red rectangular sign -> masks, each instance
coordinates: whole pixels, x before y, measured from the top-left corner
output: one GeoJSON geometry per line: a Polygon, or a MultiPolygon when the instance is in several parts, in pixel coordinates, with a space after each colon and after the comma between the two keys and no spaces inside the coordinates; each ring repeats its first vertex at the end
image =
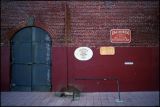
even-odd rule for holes
{"type": "Polygon", "coordinates": [[[131,41],[131,30],[129,29],[112,29],[110,32],[110,41],[113,43],[130,43],[131,41]]]}

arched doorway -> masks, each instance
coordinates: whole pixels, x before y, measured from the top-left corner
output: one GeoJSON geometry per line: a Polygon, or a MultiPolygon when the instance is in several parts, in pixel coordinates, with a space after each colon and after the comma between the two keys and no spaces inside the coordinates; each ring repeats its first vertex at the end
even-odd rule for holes
{"type": "Polygon", "coordinates": [[[11,40],[11,91],[50,91],[51,89],[51,76],[50,78],[51,70],[51,39],[48,33],[42,29],[41,28],[33,27],[26,27],[17,32],[13,38],[11,40]]]}

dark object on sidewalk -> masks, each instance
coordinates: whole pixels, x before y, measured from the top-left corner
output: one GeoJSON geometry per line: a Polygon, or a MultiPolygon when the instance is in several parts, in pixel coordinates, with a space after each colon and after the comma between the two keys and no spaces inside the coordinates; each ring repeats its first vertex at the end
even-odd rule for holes
{"type": "Polygon", "coordinates": [[[60,97],[66,97],[65,93],[62,92],[60,95],[60,97]]]}
{"type": "Polygon", "coordinates": [[[61,92],[60,97],[73,96],[73,101],[75,97],[79,97],[80,95],[80,90],[77,88],[73,86],[68,86],[68,89],[67,87],[63,87],[60,91],[61,92]]]}

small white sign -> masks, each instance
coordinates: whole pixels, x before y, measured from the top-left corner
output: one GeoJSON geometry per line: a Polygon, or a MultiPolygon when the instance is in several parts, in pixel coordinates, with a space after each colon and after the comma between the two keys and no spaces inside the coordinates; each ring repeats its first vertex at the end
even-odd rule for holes
{"type": "Polygon", "coordinates": [[[126,61],[126,62],[123,63],[126,65],[133,65],[135,63],[131,62],[126,61]]]}
{"type": "Polygon", "coordinates": [[[74,52],[75,59],[76,57],[77,59],[82,61],[86,61],[92,58],[93,55],[93,51],[88,47],[81,47],[77,48],[74,52]]]}

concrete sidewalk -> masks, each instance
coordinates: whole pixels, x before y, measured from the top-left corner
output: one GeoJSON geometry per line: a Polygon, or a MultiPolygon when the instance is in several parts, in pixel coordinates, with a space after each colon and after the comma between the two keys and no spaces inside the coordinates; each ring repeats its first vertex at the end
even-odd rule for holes
{"type": "Polygon", "coordinates": [[[75,101],[72,101],[72,97],[61,97],[55,96],[55,92],[1,92],[1,106],[159,106],[159,92],[121,92],[121,98],[123,102],[118,102],[114,101],[118,98],[118,96],[117,92],[101,92],[85,93],[81,93],[80,97],[77,97],[75,101]]]}

